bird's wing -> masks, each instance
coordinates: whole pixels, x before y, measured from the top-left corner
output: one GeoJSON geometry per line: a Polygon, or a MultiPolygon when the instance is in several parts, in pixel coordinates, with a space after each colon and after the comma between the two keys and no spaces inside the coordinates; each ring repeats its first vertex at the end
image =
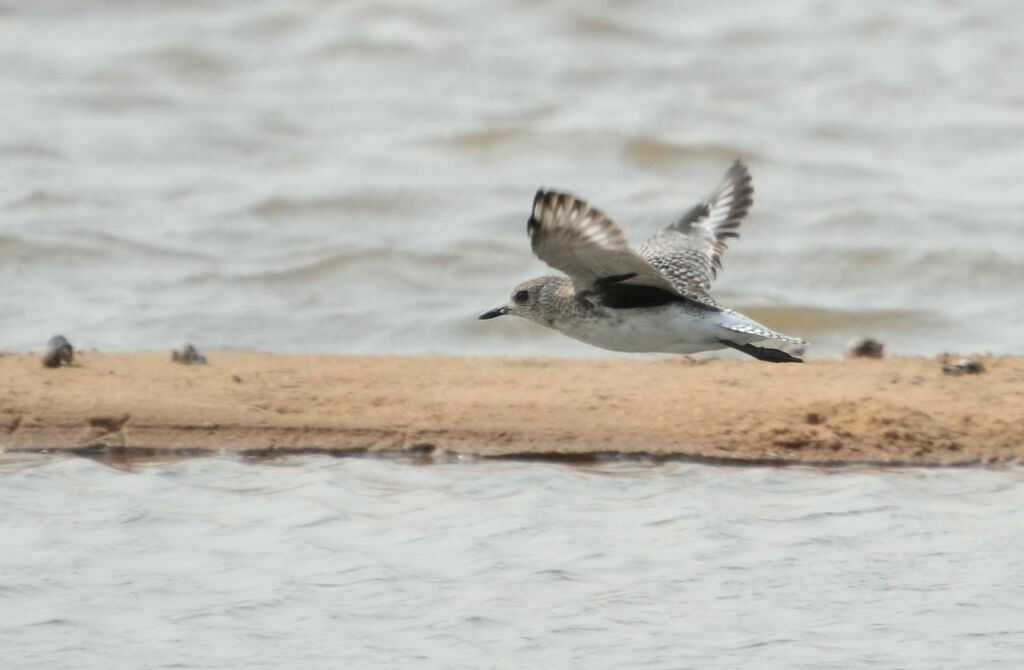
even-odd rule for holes
{"type": "Polygon", "coordinates": [[[661,272],[677,292],[689,297],[705,296],[709,300],[707,293],[721,265],[721,258],[727,248],[726,240],[739,237],[737,229],[752,204],[753,189],[748,169],[738,159],[728,170],[721,182],[709,196],[695,206],[674,223],[640,245],[638,251],[647,262],[661,272]]]}
{"type": "Polygon", "coordinates": [[[585,202],[569,194],[541,190],[536,194],[527,228],[533,251],[540,259],[569,276],[577,292],[591,291],[613,283],[653,287],[675,294],[672,283],[630,246],[623,232],[605,215],[585,202]]]}

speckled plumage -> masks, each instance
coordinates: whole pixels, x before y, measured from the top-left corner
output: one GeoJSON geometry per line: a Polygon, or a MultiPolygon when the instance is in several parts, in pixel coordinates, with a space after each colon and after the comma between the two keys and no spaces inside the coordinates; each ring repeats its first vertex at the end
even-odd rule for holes
{"type": "Polygon", "coordinates": [[[678,292],[702,301],[713,301],[707,293],[722,264],[721,259],[727,248],[726,239],[739,237],[737,230],[752,204],[753,189],[748,169],[737,160],[729,169],[718,187],[705,199],[696,205],[677,221],[640,245],[638,253],[666,278],[678,292]]]}
{"type": "Polygon", "coordinates": [[[672,224],[634,250],[611,218],[570,194],[540,190],[535,197],[527,227],[533,251],[542,260],[568,276],[543,276],[517,285],[510,303],[481,315],[482,319],[508,314],[524,317],[593,345],[618,351],[687,353],[730,347],[771,362],[796,362],[800,360],[781,351],[752,346],[753,341],[774,340],[790,343],[805,343],[801,339],[783,335],[717,303],[708,293],[730,238],[738,238],[737,229],[752,204],[751,180],[746,167],[736,160],[712,193],[672,224]]]}

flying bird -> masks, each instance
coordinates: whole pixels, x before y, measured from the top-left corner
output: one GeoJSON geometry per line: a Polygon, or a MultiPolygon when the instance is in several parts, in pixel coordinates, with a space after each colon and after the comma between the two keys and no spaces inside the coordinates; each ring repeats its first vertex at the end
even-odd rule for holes
{"type": "Polygon", "coordinates": [[[738,227],[752,204],[753,190],[748,168],[737,159],[711,194],[667,227],[634,249],[618,226],[609,217],[572,194],[543,190],[537,192],[526,228],[534,255],[565,275],[548,275],[529,280],[515,287],[508,303],[479,315],[481,320],[506,315],[520,316],[597,347],[626,352],[692,353],[729,347],[767,362],[803,362],[798,358],[780,349],[754,345],[762,340],[791,345],[807,344],[803,339],[782,334],[716,302],[709,292],[730,238],[739,238],[738,227]]]}

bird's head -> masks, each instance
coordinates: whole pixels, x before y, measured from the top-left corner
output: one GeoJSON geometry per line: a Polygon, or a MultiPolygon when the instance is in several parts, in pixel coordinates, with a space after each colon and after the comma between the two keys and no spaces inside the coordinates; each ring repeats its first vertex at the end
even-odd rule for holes
{"type": "Polygon", "coordinates": [[[480,315],[478,319],[491,319],[499,316],[510,315],[519,316],[546,325],[549,320],[548,314],[554,298],[554,291],[563,283],[567,281],[563,277],[545,276],[526,281],[516,286],[512,292],[508,303],[490,310],[480,315]]]}

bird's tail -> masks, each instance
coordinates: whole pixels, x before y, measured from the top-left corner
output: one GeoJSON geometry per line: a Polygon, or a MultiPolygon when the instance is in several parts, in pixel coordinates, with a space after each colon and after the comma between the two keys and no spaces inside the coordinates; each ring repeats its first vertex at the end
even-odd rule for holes
{"type": "Polygon", "coordinates": [[[807,341],[801,338],[786,335],[770,329],[737,314],[738,319],[733,322],[719,324],[723,329],[748,336],[746,339],[751,341],[772,340],[783,342],[796,345],[806,345],[807,341]]]}
{"type": "Polygon", "coordinates": [[[719,341],[721,344],[740,351],[760,360],[771,362],[802,362],[802,360],[793,354],[800,354],[807,342],[801,338],[786,335],[770,329],[736,312],[728,311],[722,316],[726,317],[718,324],[724,331],[719,341]],[[753,346],[756,342],[767,340],[784,343],[789,351],[764,347],[753,346]]]}

